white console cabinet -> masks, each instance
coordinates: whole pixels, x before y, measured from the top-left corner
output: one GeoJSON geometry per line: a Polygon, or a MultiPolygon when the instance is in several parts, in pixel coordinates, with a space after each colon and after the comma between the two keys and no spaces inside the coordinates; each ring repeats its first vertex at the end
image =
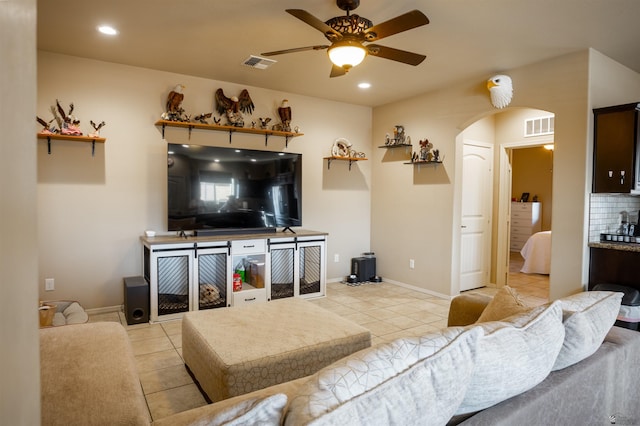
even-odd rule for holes
{"type": "Polygon", "coordinates": [[[308,298],[326,296],[326,261],[325,257],[326,243],[326,233],[302,230],[292,234],[273,233],[196,237],[142,237],[143,247],[143,275],[149,284],[150,294],[150,322],[180,318],[184,312],[259,303],[287,297],[299,297],[308,298]],[[234,289],[234,273],[243,274],[242,287],[234,289]]]}

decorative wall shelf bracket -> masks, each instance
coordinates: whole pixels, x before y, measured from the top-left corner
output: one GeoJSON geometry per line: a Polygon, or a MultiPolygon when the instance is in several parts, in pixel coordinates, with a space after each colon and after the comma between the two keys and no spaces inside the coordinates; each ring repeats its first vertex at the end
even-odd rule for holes
{"type": "Polygon", "coordinates": [[[38,139],[47,139],[47,147],[49,156],[52,152],[51,145],[51,140],[66,140],[78,142],[90,142],[92,145],[92,158],[95,154],[95,143],[105,143],[107,138],[84,136],[76,136],[56,134],[38,133],[37,136],[38,139]]]}
{"type": "Polygon", "coordinates": [[[331,163],[331,162],[335,160],[342,161],[348,161],[349,163],[349,172],[351,169],[352,164],[358,161],[362,161],[367,160],[367,158],[347,157],[331,156],[329,157],[325,157],[323,158],[327,160],[327,167],[329,171],[331,163]]]}
{"type": "Polygon", "coordinates": [[[288,132],[273,130],[250,128],[211,124],[207,124],[187,122],[182,122],[163,120],[159,120],[154,124],[162,127],[162,137],[165,138],[165,128],[168,127],[188,128],[189,132],[189,140],[191,137],[191,130],[195,128],[196,129],[219,131],[225,131],[229,133],[229,143],[232,143],[232,137],[234,132],[253,134],[261,134],[265,136],[265,146],[267,146],[269,136],[279,136],[285,138],[285,146],[288,147],[289,140],[294,137],[303,136],[303,133],[288,132]]]}

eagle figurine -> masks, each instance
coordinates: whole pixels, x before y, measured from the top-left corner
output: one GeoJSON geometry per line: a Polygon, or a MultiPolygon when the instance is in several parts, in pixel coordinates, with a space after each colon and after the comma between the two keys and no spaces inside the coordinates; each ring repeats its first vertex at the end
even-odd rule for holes
{"type": "Polygon", "coordinates": [[[211,118],[213,113],[201,113],[203,114],[196,115],[194,118],[194,120],[199,122],[203,124],[208,124],[207,121],[208,118],[211,118]]]}
{"type": "Polygon", "coordinates": [[[487,87],[490,93],[491,101],[495,108],[501,109],[509,105],[511,101],[513,93],[512,79],[506,75],[496,75],[487,80],[487,87]]]}
{"type": "Polygon", "coordinates": [[[99,135],[100,129],[106,125],[106,122],[104,121],[99,122],[101,123],[96,124],[94,121],[90,120],[90,125],[93,127],[94,131],[94,132],[88,135],[91,137],[99,137],[99,135]]]}
{"type": "Polygon", "coordinates": [[[182,102],[184,98],[183,89],[184,91],[185,86],[179,83],[168,95],[166,103],[166,112],[170,114],[179,114],[182,102]]]}
{"type": "Polygon", "coordinates": [[[217,112],[222,115],[226,114],[228,120],[231,125],[238,127],[244,127],[244,120],[241,113],[245,113],[252,114],[255,107],[247,89],[242,90],[239,97],[232,96],[234,97],[229,98],[224,95],[223,91],[220,87],[215,93],[216,107],[217,112]]]}
{"type": "Polygon", "coordinates": [[[288,99],[284,99],[281,105],[278,109],[278,114],[281,120],[282,126],[282,130],[289,132],[292,130],[290,125],[292,116],[291,112],[291,108],[288,103],[288,99]]]}

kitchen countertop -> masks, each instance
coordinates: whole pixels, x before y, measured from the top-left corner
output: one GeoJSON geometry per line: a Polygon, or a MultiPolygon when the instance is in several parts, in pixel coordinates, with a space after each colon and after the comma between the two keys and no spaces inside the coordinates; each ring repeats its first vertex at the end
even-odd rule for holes
{"type": "Polygon", "coordinates": [[[633,252],[636,252],[640,253],[640,243],[611,242],[591,242],[587,245],[591,248],[598,248],[614,250],[633,252]]]}

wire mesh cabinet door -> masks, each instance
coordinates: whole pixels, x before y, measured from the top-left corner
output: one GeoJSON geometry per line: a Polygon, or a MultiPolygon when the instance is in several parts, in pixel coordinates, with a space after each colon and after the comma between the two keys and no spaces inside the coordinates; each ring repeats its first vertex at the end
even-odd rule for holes
{"type": "Polygon", "coordinates": [[[229,259],[229,250],[226,245],[222,247],[198,248],[196,255],[195,270],[196,288],[193,293],[193,305],[197,310],[210,309],[231,306],[229,284],[229,278],[231,271],[229,259]]]}
{"type": "Polygon", "coordinates": [[[150,292],[151,322],[163,319],[181,318],[182,313],[191,311],[191,273],[193,266],[194,250],[181,248],[164,249],[154,247],[151,252],[149,269],[150,275],[150,292]]]}
{"type": "Polygon", "coordinates": [[[297,252],[298,256],[297,263],[298,268],[297,289],[297,295],[304,297],[313,297],[324,296],[326,287],[325,278],[325,240],[317,241],[312,241],[298,242],[297,247],[297,252]]]}
{"type": "Polygon", "coordinates": [[[295,277],[296,255],[296,243],[288,242],[281,243],[277,242],[270,242],[269,248],[270,258],[270,300],[280,299],[295,296],[295,277]]]}

